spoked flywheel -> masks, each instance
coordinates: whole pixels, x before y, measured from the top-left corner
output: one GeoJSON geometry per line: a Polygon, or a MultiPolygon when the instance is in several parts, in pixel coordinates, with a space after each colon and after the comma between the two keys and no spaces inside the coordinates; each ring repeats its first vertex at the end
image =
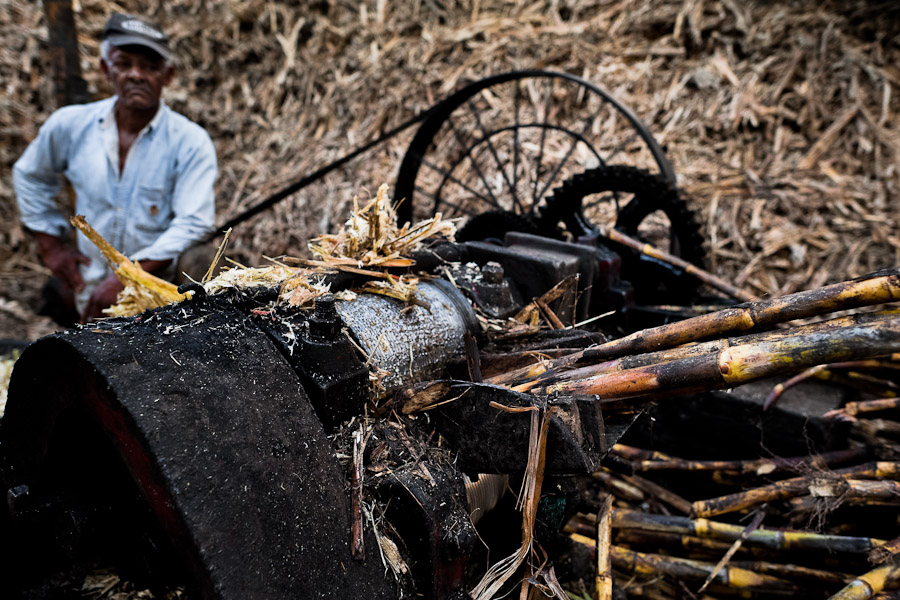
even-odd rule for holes
{"type": "MultiPolygon", "coordinates": [[[[573,176],[550,193],[539,220],[543,229],[550,230],[562,223],[573,237],[589,235],[605,228],[614,228],[699,266],[703,266],[705,255],[700,227],[694,215],[673,185],[663,177],[635,167],[617,165],[591,169],[573,176]]],[[[685,276],[677,269],[607,240],[607,243],[622,256],[622,276],[634,284],[636,300],[639,304],[659,304],[662,296],[669,303],[683,302],[691,298],[698,285],[693,277],[685,276]]]]}
{"type": "MultiPolygon", "coordinates": [[[[659,145],[636,115],[602,88],[570,74],[541,71],[518,71],[486,78],[466,86],[432,108],[407,149],[398,174],[395,197],[403,200],[397,215],[401,222],[440,213],[447,217],[472,217],[486,213],[519,215],[538,225],[538,234],[551,235],[555,232],[543,230],[537,217],[553,187],[586,170],[607,165],[612,161],[641,167],[667,181],[674,181],[674,173],[659,145]]],[[[514,224],[506,217],[505,225],[514,224]]]]}

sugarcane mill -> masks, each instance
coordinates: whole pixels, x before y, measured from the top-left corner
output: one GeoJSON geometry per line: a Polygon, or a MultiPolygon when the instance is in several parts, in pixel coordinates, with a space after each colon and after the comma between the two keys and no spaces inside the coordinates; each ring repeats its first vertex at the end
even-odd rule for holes
{"type": "MultiPolygon", "coordinates": [[[[852,443],[861,414],[898,409],[896,400],[831,391],[810,402],[831,402],[829,415],[805,413],[779,399],[814,378],[838,380],[845,369],[871,390],[891,389],[900,341],[900,270],[892,269],[788,296],[759,299],[703,270],[700,230],[675,187],[673,173],[660,147],[630,112],[600,89],[567,75],[524,71],[477,82],[427,112],[401,166],[394,203],[385,184],[371,200],[356,200],[342,230],[309,241],[312,258],[279,257],[259,269],[236,266],[177,287],[143,271],[76,215],[71,223],[96,245],[125,287],[105,319],[42,338],[28,346],[16,363],[0,428],[0,482],[6,497],[4,562],[26,572],[35,560],[113,564],[123,576],[149,579],[195,598],[216,599],[327,597],[485,599],[518,593],[521,597],[677,597],[684,582],[712,594],[861,598],[891,586],[900,576],[896,523],[865,536],[866,519],[842,533],[811,533],[788,514],[822,518],[839,503],[878,511],[896,505],[900,465],[887,450],[852,443]],[[598,95],[631,121],[655,170],[600,160],[576,172],[564,155],[546,185],[516,175],[523,164],[545,174],[544,140],[557,126],[520,121],[471,139],[458,159],[439,169],[428,157],[454,113],[487,88],[532,79],[568,82],[598,95]],[[501,175],[492,179],[464,162],[477,151],[497,158],[501,175]],[[618,217],[612,228],[599,223],[598,194],[618,217]],[[646,227],[661,212],[668,224],[646,227]],[[539,149],[539,158],[528,160],[524,148],[539,149]],[[505,188],[509,201],[501,207],[498,189],[505,188]]],[[[248,210],[243,219],[292,192],[284,191],[248,210]]],[[[565,131],[574,152],[585,132],[565,131]]],[[[885,433],[873,424],[864,433],[875,439],[885,433]]]]}

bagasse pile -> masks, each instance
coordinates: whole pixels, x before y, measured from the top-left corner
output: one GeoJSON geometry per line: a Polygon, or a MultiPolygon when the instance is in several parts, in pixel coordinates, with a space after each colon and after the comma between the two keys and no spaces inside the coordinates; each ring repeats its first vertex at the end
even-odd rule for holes
{"type": "MultiPolygon", "coordinates": [[[[897,203],[900,96],[899,4],[875,1],[738,2],[734,0],[673,0],[392,2],[332,0],[309,3],[270,3],[259,0],[176,0],[171,2],[74,0],[88,86],[98,98],[108,93],[96,67],[99,35],[109,11],[124,10],[155,16],[170,33],[182,67],[166,97],[169,105],[205,126],[217,144],[221,173],[216,189],[220,222],[289,181],[328,162],[432,104],[467,81],[515,68],[544,68],[569,71],[607,87],[641,116],[666,147],[683,186],[706,225],[711,270],[757,293],[777,294],[814,287],[900,262],[897,203]]],[[[43,278],[33,245],[17,224],[9,168],[54,108],[43,14],[39,3],[7,2],[0,5],[0,78],[5,83],[0,105],[0,255],[3,298],[29,307],[43,278]]],[[[371,182],[392,181],[410,135],[402,135],[235,231],[232,249],[254,256],[303,253],[310,232],[329,231],[349,200],[371,182]]],[[[0,309],[2,335],[23,337],[31,332],[13,313],[0,309]]]]}

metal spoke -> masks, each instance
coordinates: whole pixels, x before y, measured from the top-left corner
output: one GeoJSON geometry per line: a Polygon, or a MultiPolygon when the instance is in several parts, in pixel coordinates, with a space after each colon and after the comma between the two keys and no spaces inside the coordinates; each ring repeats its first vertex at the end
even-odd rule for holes
{"type": "MultiPolygon", "coordinates": [[[[493,193],[489,184],[474,158],[471,154],[471,152],[467,152],[466,154],[476,173],[485,186],[487,192],[493,201],[494,205],[500,208],[500,204],[499,202],[493,193]]],[[[446,122],[447,122],[457,141],[464,149],[466,145],[461,136],[453,121],[448,118],[446,122]]]]}
{"type": "MultiPolygon", "coordinates": [[[[489,198],[483,195],[452,175],[450,172],[443,169],[426,160],[423,159],[421,164],[442,175],[443,179],[438,189],[443,188],[445,182],[448,181],[455,183],[484,202],[493,206],[499,209],[503,209],[494,198],[489,198]]],[[[436,199],[438,195],[432,194],[428,194],[436,199]]]]}
{"type": "MultiPolygon", "coordinates": [[[[514,197],[518,203],[517,197],[518,189],[518,173],[519,146],[518,142],[519,124],[519,105],[521,94],[519,81],[518,78],[515,82],[514,111],[514,129],[513,152],[513,185],[514,197]]],[[[530,212],[535,208],[532,204],[529,211],[530,212]]]]}
{"type": "Polygon", "coordinates": [[[621,152],[637,137],[637,131],[632,131],[631,135],[622,142],[617,145],[606,157],[602,164],[604,166],[612,160],[612,158],[621,152]]]}
{"type": "Polygon", "coordinates": [[[466,104],[475,119],[477,125],[482,134],[482,138],[487,144],[490,152],[507,186],[511,189],[514,208],[514,212],[520,212],[521,208],[517,196],[516,191],[509,179],[497,152],[491,140],[480,119],[480,114],[470,99],[466,104]],[[517,207],[519,211],[515,210],[517,207]]]}
{"type": "Polygon", "coordinates": [[[598,117],[604,106],[602,103],[593,114],[586,122],[584,126],[581,130],[578,136],[573,136],[573,140],[568,150],[543,187],[540,193],[535,200],[535,205],[538,204],[559,174],[577,146],[579,139],[584,139],[584,136],[596,118],[598,117]]]}
{"type": "Polygon", "coordinates": [[[464,214],[469,215],[473,214],[473,211],[464,208],[458,204],[444,199],[439,199],[437,194],[434,194],[417,185],[415,186],[415,190],[425,196],[431,197],[435,201],[435,205],[440,202],[456,210],[455,214],[464,214]]]}
{"type": "MultiPolygon", "coordinates": [[[[532,206],[537,206],[538,202],[537,192],[538,184],[543,158],[546,136],[546,129],[542,129],[537,165],[533,174],[534,176],[533,187],[532,206]]],[[[544,113],[543,115],[545,123],[546,123],[550,108],[550,103],[552,96],[552,91],[554,83],[551,81],[545,101],[544,113]]]]}

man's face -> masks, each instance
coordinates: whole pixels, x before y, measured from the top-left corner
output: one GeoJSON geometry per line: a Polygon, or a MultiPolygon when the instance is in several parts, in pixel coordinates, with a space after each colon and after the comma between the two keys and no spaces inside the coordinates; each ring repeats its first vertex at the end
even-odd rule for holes
{"type": "Polygon", "coordinates": [[[132,110],[153,110],[158,106],[162,89],[170,83],[175,69],[165,63],[164,59],[150,49],[140,46],[122,46],[110,48],[108,64],[101,60],[101,69],[113,88],[119,102],[126,108],[132,110]]]}

